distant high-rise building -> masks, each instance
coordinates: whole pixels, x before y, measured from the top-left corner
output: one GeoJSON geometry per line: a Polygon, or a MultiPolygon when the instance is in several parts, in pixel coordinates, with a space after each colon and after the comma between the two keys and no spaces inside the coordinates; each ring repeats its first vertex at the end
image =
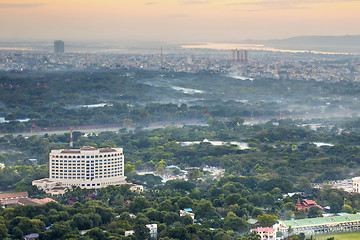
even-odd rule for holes
{"type": "Polygon", "coordinates": [[[236,62],[239,63],[240,61],[240,51],[236,49],[237,54],[236,55],[236,59],[237,57],[236,62]]]}
{"type": "Polygon", "coordinates": [[[64,41],[60,40],[56,40],[55,42],[54,40],[54,53],[64,53],[64,41]]]}
{"type": "Polygon", "coordinates": [[[244,50],[244,62],[247,63],[248,63],[248,50],[244,50]]]}
{"type": "Polygon", "coordinates": [[[232,63],[248,63],[248,50],[242,49],[239,50],[237,49],[233,50],[232,51],[232,63]]]}

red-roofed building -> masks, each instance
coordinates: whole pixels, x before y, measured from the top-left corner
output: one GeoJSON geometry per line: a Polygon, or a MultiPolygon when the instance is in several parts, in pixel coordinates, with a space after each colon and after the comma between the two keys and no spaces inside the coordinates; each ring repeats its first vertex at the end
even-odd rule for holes
{"type": "Polygon", "coordinates": [[[297,203],[296,206],[297,211],[299,211],[307,209],[309,210],[312,207],[317,207],[321,209],[322,211],[323,209],[323,207],[317,204],[315,201],[311,200],[306,200],[301,203],[300,202],[299,198],[297,203]]]}
{"type": "Polygon", "coordinates": [[[270,239],[275,240],[276,238],[276,230],[273,228],[265,227],[267,228],[261,228],[251,229],[250,232],[252,232],[254,231],[261,236],[261,240],[268,240],[270,239]]]}
{"type": "Polygon", "coordinates": [[[26,192],[15,192],[13,193],[8,193],[0,194],[0,199],[1,205],[6,206],[12,204],[17,204],[19,200],[24,198],[28,198],[28,193],[26,192]]]}
{"type": "Polygon", "coordinates": [[[45,198],[40,200],[45,204],[49,202],[56,202],[56,203],[58,202],[50,198],[45,198]]]}
{"type": "Polygon", "coordinates": [[[18,201],[18,204],[23,205],[43,205],[49,202],[56,202],[56,203],[58,202],[50,198],[40,199],[23,198],[18,201]]]}

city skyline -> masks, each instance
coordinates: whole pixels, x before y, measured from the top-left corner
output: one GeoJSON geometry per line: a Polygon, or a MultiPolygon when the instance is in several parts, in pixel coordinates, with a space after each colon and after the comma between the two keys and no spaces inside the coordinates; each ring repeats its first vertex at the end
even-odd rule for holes
{"type": "Polygon", "coordinates": [[[219,0],[147,0],[125,1],[106,0],[99,2],[90,2],[81,0],[69,1],[52,0],[47,2],[35,1],[36,2],[24,1],[20,2],[0,1],[0,20],[4,23],[0,27],[2,33],[0,40],[49,40],[62,39],[66,41],[86,40],[93,41],[123,40],[130,41],[174,41],[178,42],[203,41],[226,42],[250,39],[268,39],[285,38],[304,35],[358,35],[360,32],[357,27],[360,17],[357,13],[360,9],[360,2],[352,0],[329,0],[303,1],[265,0],[261,1],[219,0]]]}

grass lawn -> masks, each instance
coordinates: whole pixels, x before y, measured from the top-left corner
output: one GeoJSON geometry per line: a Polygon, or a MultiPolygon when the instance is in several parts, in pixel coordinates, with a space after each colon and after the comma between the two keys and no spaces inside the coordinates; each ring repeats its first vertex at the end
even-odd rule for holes
{"type": "Polygon", "coordinates": [[[335,239],[336,240],[359,240],[360,238],[360,232],[351,232],[349,233],[338,233],[330,234],[320,235],[316,235],[315,238],[317,240],[326,240],[327,238],[334,237],[335,239]]]}

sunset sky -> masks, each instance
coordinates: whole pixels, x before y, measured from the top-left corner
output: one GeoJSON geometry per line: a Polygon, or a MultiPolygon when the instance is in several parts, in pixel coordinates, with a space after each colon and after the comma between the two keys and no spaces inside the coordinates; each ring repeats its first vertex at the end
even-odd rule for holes
{"type": "Polygon", "coordinates": [[[62,0],[32,1],[0,0],[0,40],[46,40],[53,39],[91,41],[107,40],[174,41],[178,42],[203,41],[221,42],[251,39],[265,39],[284,38],[303,35],[360,35],[360,1],[350,0],[201,0],[62,0]]]}

